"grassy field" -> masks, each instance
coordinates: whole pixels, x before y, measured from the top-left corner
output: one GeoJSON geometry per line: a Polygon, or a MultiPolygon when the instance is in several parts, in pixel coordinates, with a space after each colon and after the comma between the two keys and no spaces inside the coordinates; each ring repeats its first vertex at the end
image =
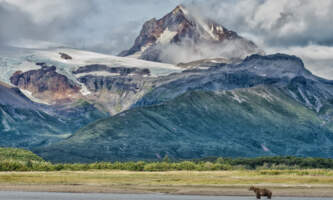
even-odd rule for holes
{"type": "Polygon", "coordinates": [[[207,172],[187,171],[157,172],[140,172],[118,171],[98,171],[73,171],[45,172],[4,172],[0,173],[0,183],[25,184],[66,184],[70,185],[77,184],[82,185],[86,184],[101,185],[253,185],[292,185],[296,186],[305,185],[333,185],[333,170],[259,170],[223,171],[211,171],[207,172]]]}
{"type": "Polygon", "coordinates": [[[30,191],[53,192],[97,192],[120,193],[150,193],[155,192],[175,194],[210,195],[253,195],[248,189],[251,185],[270,188],[276,196],[333,197],[333,159],[309,158],[281,157],[267,157],[247,159],[225,159],[221,158],[192,161],[186,161],[172,162],[165,160],[158,162],[118,162],[110,163],[106,162],[90,163],[54,163],[47,162],[31,152],[25,150],[0,148],[0,191],[30,191]]]}
{"type": "Polygon", "coordinates": [[[217,195],[253,195],[246,189],[252,185],[262,186],[270,188],[275,191],[276,196],[333,196],[333,170],[316,170],[250,170],[228,171],[211,171],[207,172],[189,171],[149,172],[107,171],[98,170],[92,171],[69,171],[47,172],[0,172],[0,190],[50,191],[65,192],[123,192],[128,193],[159,192],[177,194],[194,194],[217,195]]]}

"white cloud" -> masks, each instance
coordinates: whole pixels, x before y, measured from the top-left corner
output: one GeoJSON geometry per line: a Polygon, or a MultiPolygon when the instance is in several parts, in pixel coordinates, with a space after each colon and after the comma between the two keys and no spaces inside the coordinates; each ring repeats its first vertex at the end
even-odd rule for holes
{"type": "Polygon", "coordinates": [[[333,47],[331,46],[327,46],[311,44],[303,47],[299,46],[273,48],[275,47],[267,48],[266,51],[268,54],[272,54],[278,52],[287,54],[291,55],[295,55],[301,58],[302,58],[306,68],[316,75],[320,76],[324,78],[333,80],[333,47]]]}
{"type": "Polygon", "coordinates": [[[295,0],[291,1],[287,0],[264,0],[254,0],[224,1],[213,0],[213,3],[196,3],[194,4],[202,8],[202,12],[218,21],[228,27],[239,32],[253,34],[264,39],[265,43],[269,45],[283,46],[288,45],[305,45],[311,43],[322,43],[333,42],[333,26],[330,25],[333,18],[333,0],[322,0],[318,1],[308,0],[295,0]],[[211,12],[205,12],[209,10],[211,12]]]}
{"type": "Polygon", "coordinates": [[[167,0],[163,1],[149,0],[142,0],[138,1],[130,0],[35,0],[0,0],[0,8],[6,9],[6,15],[0,13],[0,25],[1,29],[0,36],[0,42],[12,42],[9,40],[26,39],[48,40],[52,42],[65,44],[73,47],[105,52],[115,54],[131,46],[139,32],[142,25],[146,20],[155,17],[160,17],[175,7],[181,0],[167,0]],[[14,17],[16,16],[25,16],[23,17],[14,17]]]}
{"type": "Polygon", "coordinates": [[[17,6],[22,11],[28,13],[31,17],[34,22],[39,24],[43,24],[52,23],[53,20],[57,20],[61,19],[62,20],[72,16],[74,12],[83,12],[81,11],[88,12],[92,7],[92,1],[82,0],[71,0],[67,1],[61,0],[31,0],[0,0],[0,2],[5,2],[9,4],[17,6]]]}

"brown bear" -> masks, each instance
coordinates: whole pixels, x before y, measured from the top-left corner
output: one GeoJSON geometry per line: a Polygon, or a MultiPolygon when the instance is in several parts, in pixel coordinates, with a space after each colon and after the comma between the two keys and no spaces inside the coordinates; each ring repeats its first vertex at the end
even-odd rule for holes
{"type": "Polygon", "coordinates": [[[272,197],[272,192],[269,190],[265,188],[259,188],[252,186],[249,189],[249,191],[255,191],[253,192],[257,195],[256,196],[257,199],[261,199],[261,196],[265,196],[269,199],[273,198],[272,197]]]}

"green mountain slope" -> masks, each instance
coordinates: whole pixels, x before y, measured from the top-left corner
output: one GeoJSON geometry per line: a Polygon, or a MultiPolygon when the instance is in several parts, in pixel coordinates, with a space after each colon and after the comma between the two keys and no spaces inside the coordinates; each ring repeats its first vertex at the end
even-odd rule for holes
{"type": "Polygon", "coordinates": [[[162,158],[166,155],[175,159],[183,159],[198,158],[210,156],[249,157],[275,155],[283,155],[329,157],[333,154],[333,132],[328,122],[323,119],[313,110],[296,101],[281,89],[265,86],[257,86],[250,88],[216,92],[210,91],[190,91],[172,100],[158,105],[136,108],[129,110],[104,120],[100,120],[83,128],[71,137],[62,142],[44,148],[34,149],[37,154],[48,160],[59,162],[81,162],[127,160],[152,160],[162,158]]]}
{"type": "Polygon", "coordinates": [[[43,159],[30,151],[22,149],[10,148],[0,148],[0,160],[3,161],[7,160],[8,161],[13,161],[24,162],[33,161],[40,162],[44,161],[43,159]]]}

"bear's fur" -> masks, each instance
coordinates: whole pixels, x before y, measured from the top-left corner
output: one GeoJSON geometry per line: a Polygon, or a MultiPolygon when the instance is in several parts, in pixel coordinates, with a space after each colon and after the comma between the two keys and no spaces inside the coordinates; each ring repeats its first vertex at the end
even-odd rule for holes
{"type": "Polygon", "coordinates": [[[262,196],[266,196],[269,199],[273,198],[272,197],[272,192],[269,190],[265,188],[259,188],[252,186],[248,189],[251,191],[255,191],[253,192],[257,195],[256,196],[257,199],[261,199],[262,196]]]}

